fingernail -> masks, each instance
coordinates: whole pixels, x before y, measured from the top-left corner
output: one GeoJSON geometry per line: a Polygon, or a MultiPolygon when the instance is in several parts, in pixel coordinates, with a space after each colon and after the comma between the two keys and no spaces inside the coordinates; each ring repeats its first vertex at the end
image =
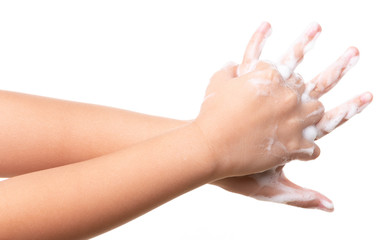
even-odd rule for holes
{"type": "Polygon", "coordinates": [[[362,112],[371,102],[373,98],[373,95],[369,92],[367,92],[362,95],[361,94],[360,101],[364,103],[358,108],[358,113],[362,112]]]}
{"type": "Polygon", "coordinates": [[[259,26],[258,31],[266,35],[265,36],[265,37],[269,37],[270,36],[272,32],[271,26],[268,22],[264,22],[259,26]]]}
{"type": "Polygon", "coordinates": [[[372,101],[373,95],[369,92],[367,92],[363,94],[360,98],[361,101],[365,103],[370,103],[372,101]]]}
{"type": "Polygon", "coordinates": [[[317,23],[312,23],[308,28],[305,33],[307,37],[305,40],[306,42],[303,50],[304,54],[305,54],[313,48],[315,43],[321,32],[321,28],[319,24],[317,23]]]}
{"type": "Polygon", "coordinates": [[[342,73],[342,76],[346,73],[353,67],[356,65],[359,60],[359,51],[358,49],[354,47],[349,47],[351,48],[347,49],[344,55],[345,60],[346,58],[347,64],[342,73]]]}
{"type": "Polygon", "coordinates": [[[322,200],[321,203],[325,208],[331,211],[334,209],[334,206],[332,202],[326,200],[322,200]]]}
{"type": "Polygon", "coordinates": [[[354,56],[359,56],[360,54],[359,55],[359,50],[355,47],[350,47],[345,51],[344,55],[347,56],[351,57],[354,56]]]}
{"type": "Polygon", "coordinates": [[[318,22],[314,22],[312,23],[307,27],[306,31],[305,31],[307,35],[309,38],[313,38],[318,34],[320,33],[322,29],[320,25],[320,24],[316,23],[318,22]]]}

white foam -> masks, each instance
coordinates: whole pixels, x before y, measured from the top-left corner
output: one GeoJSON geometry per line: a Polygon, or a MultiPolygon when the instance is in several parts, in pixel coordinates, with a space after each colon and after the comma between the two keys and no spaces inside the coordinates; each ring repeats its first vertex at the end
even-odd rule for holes
{"type": "Polygon", "coordinates": [[[330,132],[334,130],[340,123],[344,118],[347,112],[343,111],[341,111],[336,115],[329,119],[325,119],[327,120],[324,122],[319,122],[317,126],[320,130],[323,130],[329,133],[330,132]]]}
{"type": "Polygon", "coordinates": [[[360,112],[357,104],[350,104],[345,117],[347,119],[349,119],[355,115],[360,112]]]}
{"type": "Polygon", "coordinates": [[[359,107],[356,103],[352,102],[347,104],[346,104],[338,108],[338,112],[331,117],[330,118],[322,119],[317,125],[319,132],[323,131],[323,130],[329,133],[330,132],[334,130],[342,121],[343,120],[347,120],[351,118],[362,111],[369,103],[367,103],[359,107]]]}
{"type": "Polygon", "coordinates": [[[269,153],[272,149],[272,147],[274,143],[274,139],[273,138],[269,138],[269,141],[267,147],[266,148],[268,152],[269,150],[269,153]]]}
{"type": "Polygon", "coordinates": [[[303,148],[296,150],[293,151],[293,153],[302,153],[312,156],[314,152],[315,147],[313,146],[308,148],[303,148]]]}
{"type": "Polygon", "coordinates": [[[249,83],[256,88],[258,97],[259,96],[269,96],[271,93],[270,89],[267,87],[265,86],[271,84],[271,80],[260,78],[253,78],[248,80],[249,83]]]}
{"type": "Polygon", "coordinates": [[[316,85],[317,84],[310,82],[306,84],[304,92],[301,97],[301,101],[305,103],[311,101],[312,101],[312,99],[310,95],[310,94],[312,91],[316,86],[316,85]]]}
{"type": "Polygon", "coordinates": [[[271,80],[259,78],[251,78],[253,79],[249,79],[248,81],[255,86],[263,85],[267,85],[271,84],[271,80]]]}
{"type": "Polygon", "coordinates": [[[257,66],[258,60],[254,61],[252,61],[251,65],[249,67],[247,72],[251,72],[255,70],[256,66],[257,66]]]}
{"type": "Polygon", "coordinates": [[[274,168],[265,172],[249,176],[255,179],[257,183],[260,188],[267,187],[271,188],[280,193],[270,196],[265,196],[257,194],[250,196],[258,200],[271,201],[273,202],[284,203],[301,202],[313,200],[315,197],[314,193],[304,190],[296,189],[286,185],[279,181],[282,176],[283,172],[278,172],[274,168]]]}
{"type": "Polygon", "coordinates": [[[324,112],[324,108],[322,107],[320,108],[319,108],[316,110],[307,115],[306,118],[308,118],[321,113],[324,112]]]}
{"type": "Polygon", "coordinates": [[[314,126],[309,126],[305,128],[302,133],[304,138],[309,141],[314,141],[316,139],[318,132],[317,128],[314,126]]]}
{"type": "Polygon", "coordinates": [[[301,88],[304,84],[304,82],[300,74],[296,73],[294,73],[292,77],[287,81],[285,82],[287,86],[293,90],[295,90],[297,93],[299,95],[296,89],[297,89],[301,88]]]}
{"type": "Polygon", "coordinates": [[[213,92],[204,97],[203,102],[204,102],[210,98],[214,96],[215,96],[215,94],[217,93],[213,92]]]}
{"type": "Polygon", "coordinates": [[[290,76],[292,73],[292,72],[291,68],[284,64],[279,64],[276,66],[278,71],[284,80],[287,80],[290,76]]]}
{"type": "Polygon", "coordinates": [[[241,67],[241,64],[240,64],[237,69],[236,72],[236,73],[238,77],[241,76],[241,69],[240,71],[241,67]]]}
{"type": "MultiPolygon", "coordinates": [[[[291,75],[299,62],[299,60],[295,56],[294,46],[300,44],[304,45],[303,50],[304,55],[310,50],[312,49],[316,41],[320,34],[320,32],[317,32],[313,39],[309,40],[309,38],[305,36],[305,34],[300,38],[297,41],[293,46],[289,48],[287,57],[289,58],[283,60],[282,63],[277,64],[278,71],[279,71],[284,80],[287,80],[291,75]]],[[[310,28],[317,27],[313,24],[308,27],[308,29],[310,28]]]]}
{"type": "Polygon", "coordinates": [[[288,204],[286,203],[300,202],[304,202],[313,200],[315,196],[312,194],[307,193],[309,192],[305,192],[302,194],[300,193],[296,190],[292,188],[288,187],[285,186],[283,190],[286,191],[282,193],[275,195],[271,197],[267,197],[259,195],[253,196],[252,197],[258,200],[275,202],[279,203],[283,203],[288,204]]]}

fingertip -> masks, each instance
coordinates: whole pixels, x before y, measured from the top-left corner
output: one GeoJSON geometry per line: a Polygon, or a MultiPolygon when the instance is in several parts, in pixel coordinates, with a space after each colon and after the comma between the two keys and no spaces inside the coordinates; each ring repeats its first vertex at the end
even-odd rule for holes
{"type": "Polygon", "coordinates": [[[272,32],[272,28],[270,23],[266,21],[265,21],[263,22],[262,22],[258,29],[259,32],[264,34],[266,38],[270,36],[272,32]]]}
{"type": "Polygon", "coordinates": [[[314,37],[319,33],[321,33],[322,29],[322,28],[320,24],[316,22],[313,22],[308,26],[307,31],[308,36],[313,38],[314,37]]]}
{"type": "Polygon", "coordinates": [[[269,29],[271,28],[271,24],[269,22],[265,21],[264,20],[261,24],[261,28],[263,25],[264,28],[269,29]]]}
{"type": "Polygon", "coordinates": [[[364,104],[368,104],[372,102],[373,98],[373,94],[370,92],[367,92],[363,93],[360,97],[360,99],[363,104],[364,106],[364,104]]]}
{"type": "Polygon", "coordinates": [[[353,67],[356,65],[359,60],[360,53],[358,49],[357,48],[352,46],[347,49],[343,56],[343,59],[345,59],[345,63],[343,64],[346,64],[340,76],[342,77],[345,74],[353,67]]]}
{"type": "Polygon", "coordinates": [[[312,155],[312,159],[315,159],[319,157],[321,153],[321,151],[318,145],[314,144],[314,150],[312,155]]]}
{"type": "Polygon", "coordinates": [[[267,24],[270,28],[271,26],[271,24],[267,21],[262,22],[265,24],[267,24]]]}
{"type": "Polygon", "coordinates": [[[319,207],[318,209],[323,211],[326,212],[330,213],[334,211],[334,208],[330,209],[325,208],[323,207],[319,207]]]}
{"type": "Polygon", "coordinates": [[[348,50],[353,52],[355,56],[359,56],[360,54],[360,52],[358,48],[354,46],[352,46],[348,48],[348,50]]]}
{"type": "Polygon", "coordinates": [[[347,59],[352,59],[354,57],[359,57],[360,53],[360,51],[358,50],[359,49],[353,46],[352,46],[348,48],[347,49],[344,54],[344,55],[346,58],[347,59]]]}
{"type": "Polygon", "coordinates": [[[313,25],[314,23],[316,27],[318,32],[321,32],[322,30],[322,26],[317,22],[313,22],[313,25]]]}
{"type": "Polygon", "coordinates": [[[365,92],[359,96],[359,103],[356,104],[360,105],[357,107],[357,113],[359,113],[363,111],[372,101],[373,100],[373,96],[372,93],[368,92],[365,92]]]}
{"type": "Polygon", "coordinates": [[[334,207],[333,202],[328,199],[324,199],[320,201],[320,205],[322,206],[318,207],[322,210],[329,212],[333,212],[334,211],[334,207]]]}

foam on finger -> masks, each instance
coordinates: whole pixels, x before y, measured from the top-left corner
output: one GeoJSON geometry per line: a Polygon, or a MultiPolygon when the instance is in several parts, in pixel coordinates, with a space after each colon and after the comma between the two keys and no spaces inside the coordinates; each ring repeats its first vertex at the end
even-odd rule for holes
{"type": "Polygon", "coordinates": [[[321,120],[316,126],[318,131],[318,135],[317,138],[320,138],[325,135],[331,132],[336,128],[346,121],[350,119],[357,114],[361,112],[371,103],[372,99],[372,93],[367,92],[352,100],[344,104],[343,104],[327,113],[325,115],[321,120]]]}
{"type": "Polygon", "coordinates": [[[317,23],[311,23],[308,27],[288,51],[283,58],[279,61],[278,68],[280,72],[284,79],[288,79],[294,70],[301,61],[306,53],[311,49],[312,49],[315,43],[321,32],[321,26],[317,23]]]}
{"type": "Polygon", "coordinates": [[[271,35],[272,30],[270,24],[266,22],[263,22],[254,34],[250,40],[247,47],[246,48],[242,64],[240,64],[237,71],[237,75],[240,76],[254,70],[267,38],[271,35]]]}
{"type": "Polygon", "coordinates": [[[286,204],[299,207],[308,208],[314,208],[330,212],[333,211],[334,207],[331,201],[323,195],[311,190],[300,187],[291,182],[287,179],[285,177],[282,170],[277,170],[277,168],[273,168],[268,171],[256,174],[250,175],[250,177],[254,179],[258,185],[258,190],[250,196],[258,200],[286,204]]]}

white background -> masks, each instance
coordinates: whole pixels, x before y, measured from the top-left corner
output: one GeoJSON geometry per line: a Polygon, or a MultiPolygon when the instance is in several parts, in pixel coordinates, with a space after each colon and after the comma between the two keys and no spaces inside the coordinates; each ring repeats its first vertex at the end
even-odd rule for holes
{"type": "Polygon", "coordinates": [[[212,186],[205,186],[182,196],[135,220],[94,239],[334,239],[388,239],[389,185],[387,142],[388,126],[388,72],[389,36],[388,31],[389,15],[383,1],[303,1],[273,0],[241,1],[7,1],[0,1],[0,88],[8,90],[112,106],[150,114],[182,119],[193,119],[198,111],[209,77],[227,61],[239,62],[250,36],[260,23],[266,19],[273,25],[273,32],[263,52],[263,58],[276,60],[310,22],[317,21],[322,25],[323,31],[315,47],[297,70],[306,79],[312,78],[332,62],[350,45],[357,46],[361,52],[360,62],[344,78],[335,89],[322,99],[328,109],[366,90],[374,93],[374,101],[363,113],[318,142],[323,154],[314,162],[292,162],[285,169],[288,177],[303,186],[321,191],[334,201],[335,213],[328,213],[263,202],[230,193],[212,186]]]}

